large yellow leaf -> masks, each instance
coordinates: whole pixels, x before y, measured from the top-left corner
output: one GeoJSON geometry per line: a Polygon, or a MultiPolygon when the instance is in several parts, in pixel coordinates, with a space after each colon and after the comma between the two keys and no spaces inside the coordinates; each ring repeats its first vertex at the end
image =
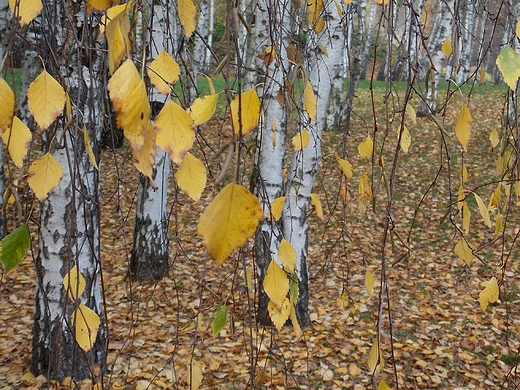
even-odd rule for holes
{"type": "Polygon", "coordinates": [[[166,50],[163,49],[155,59],[150,64],[148,70],[148,74],[151,81],[159,92],[166,95],[170,93],[171,89],[171,85],[177,81],[180,74],[180,69],[177,63],[166,50]]]}
{"type": "Polygon", "coordinates": [[[156,133],[154,127],[149,120],[143,123],[143,128],[142,133],[144,141],[142,146],[138,149],[133,149],[133,156],[135,157],[136,161],[134,165],[138,171],[149,178],[151,183],[153,183],[153,168],[155,164],[156,148],[156,133]]]}
{"type": "Polygon", "coordinates": [[[194,359],[189,359],[187,369],[187,382],[189,390],[197,390],[200,386],[202,384],[203,376],[202,364],[194,359]]]}
{"type": "Polygon", "coordinates": [[[14,94],[12,90],[4,79],[0,77],[0,135],[11,126],[12,120],[13,120],[15,103],[14,94]]]}
{"type": "Polygon", "coordinates": [[[269,265],[263,282],[263,286],[266,293],[274,304],[279,308],[281,308],[283,303],[286,298],[289,291],[289,280],[287,274],[276,262],[277,261],[272,260],[269,265]]]}
{"type": "Polygon", "coordinates": [[[497,129],[496,128],[490,133],[489,138],[493,148],[495,148],[499,143],[500,139],[499,134],[497,129]]]}
{"type": "Polygon", "coordinates": [[[513,90],[515,90],[518,79],[520,76],[520,56],[510,45],[506,45],[501,51],[496,60],[496,63],[509,87],[513,90]]]}
{"type": "Polygon", "coordinates": [[[462,238],[461,238],[455,247],[455,252],[459,258],[460,258],[469,266],[470,266],[472,261],[475,257],[472,250],[466,241],[462,238]]]}
{"type": "Polygon", "coordinates": [[[84,291],[86,286],[86,282],[83,276],[77,267],[78,266],[74,266],[74,267],[70,269],[68,273],[64,276],[63,281],[63,288],[67,291],[68,295],[72,300],[76,301],[82,295],[84,291]]]}
{"type": "Polygon", "coordinates": [[[497,301],[499,297],[499,289],[497,280],[494,276],[488,281],[482,282],[482,287],[486,287],[479,294],[479,300],[482,310],[485,311],[489,303],[493,303],[497,301]]]}
{"type": "Polygon", "coordinates": [[[284,197],[279,197],[275,199],[271,202],[271,212],[272,218],[276,221],[278,221],[281,217],[283,210],[285,202],[285,197],[283,196],[284,197]]]}
{"type": "Polygon", "coordinates": [[[311,198],[311,204],[314,205],[318,218],[322,219],[323,221],[323,211],[321,202],[319,194],[312,193],[310,194],[311,198]]]}
{"type": "Polygon", "coordinates": [[[126,3],[125,3],[114,6],[107,9],[105,15],[102,16],[100,22],[99,29],[100,27],[100,33],[101,35],[105,34],[106,25],[107,25],[109,21],[113,20],[119,13],[123,12],[128,9],[130,2],[126,3]]]}
{"type": "Polygon", "coordinates": [[[139,150],[144,143],[144,133],[147,129],[151,111],[147,96],[145,85],[131,59],[127,59],[117,70],[110,79],[107,88],[109,90],[111,100],[117,115],[117,125],[124,130],[125,137],[130,141],[131,145],[134,150],[139,150]]]}
{"type": "Polygon", "coordinates": [[[441,47],[441,49],[445,56],[448,57],[452,54],[452,50],[453,51],[451,42],[449,38],[446,38],[441,47]]]}
{"type": "Polygon", "coordinates": [[[105,34],[107,39],[108,51],[108,64],[111,75],[121,63],[124,57],[131,50],[131,42],[129,37],[130,29],[130,24],[128,16],[128,10],[125,8],[124,10],[116,15],[109,21],[107,23],[105,30],[105,34]]]}
{"type": "Polygon", "coordinates": [[[30,187],[34,192],[37,198],[41,201],[45,200],[47,197],[49,192],[53,190],[59,183],[63,175],[62,167],[50,153],[46,153],[46,154],[33,162],[28,171],[30,176],[27,180],[30,187]]]}
{"type": "Polygon", "coordinates": [[[373,152],[373,141],[371,137],[367,136],[365,140],[361,142],[358,146],[358,151],[359,155],[363,158],[367,158],[371,156],[373,152]]]}
{"type": "Polygon", "coordinates": [[[173,162],[177,164],[181,163],[185,155],[192,147],[195,137],[195,126],[192,119],[187,112],[187,111],[170,99],[164,106],[156,118],[155,125],[157,129],[157,146],[161,147],[170,157],[173,162]]]}
{"type": "Polygon", "coordinates": [[[341,169],[347,178],[347,179],[351,179],[353,176],[353,169],[352,164],[348,161],[337,156],[335,157],[341,169]]]}
{"type": "Polygon", "coordinates": [[[189,39],[194,31],[196,23],[196,9],[192,1],[193,0],[178,0],[178,13],[180,21],[183,27],[185,37],[189,39]]]}
{"type": "Polygon", "coordinates": [[[65,104],[65,92],[61,85],[48,73],[44,70],[30,85],[27,92],[29,109],[33,115],[35,120],[41,129],[44,130],[53,122],[63,109],[65,104]]]}
{"type": "Polygon", "coordinates": [[[16,166],[20,168],[23,166],[23,161],[27,154],[31,139],[32,139],[32,134],[28,128],[18,117],[14,117],[11,128],[7,129],[2,135],[2,139],[7,146],[11,158],[16,166]]]}
{"type": "Polygon", "coordinates": [[[384,359],[380,349],[379,346],[377,338],[376,338],[369,352],[367,363],[369,368],[371,372],[378,374],[384,366],[384,359]]]}
{"type": "Polygon", "coordinates": [[[252,194],[244,187],[234,183],[230,183],[224,187],[207,207],[200,219],[197,228],[198,234],[202,236],[210,256],[220,265],[231,254],[233,250],[243,245],[247,239],[253,236],[259,223],[263,218],[263,211],[257,197],[252,194]]]}
{"type": "Polygon", "coordinates": [[[325,21],[321,15],[324,7],[324,3],[323,0],[310,0],[307,2],[308,10],[308,17],[309,25],[314,29],[316,33],[320,33],[324,29],[325,25],[325,21]]]}
{"type": "Polygon", "coordinates": [[[301,150],[307,146],[310,140],[309,134],[307,130],[308,129],[303,129],[297,134],[292,138],[292,144],[295,150],[296,151],[297,151],[301,150]]]}
{"type": "Polygon", "coordinates": [[[12,12],[20,17],[20,26],[23,27],[32,21],[39,13],[43,7],[41,0],[9,0],[9,7],[12,12]]]}
{"type": "Polygon", "coordinates": [[[371,270],[366,270],[365,277],[365,285],[367,292],[370,297],[373,297],[374,295],[374,285],[375,279],[373,275],[370,271],[371,270]]]}
{"type": "Polygon", "coordinates": [[[208,121],[212,116],[216,110],[218,98],[218,94],[211,94],[204,97],[195,99],[189,110],[190,115],[197,126],[198,126],[208,121]]]}
{"type": "Polygon", "coordinates": [[[175,175],[179,187],[193,200],[198,201],[206,185],[206,170],[204,164],[191,154],[188,152],[184,157],[180,166],[175,175]]]}
{"type": "Polygon", "coordinates": [[[469,141],[470,135],[470,129],[471,115],[468,107],[463,103],[457,119],[455,131],[457,137],[465,152],[467,152],[467,146],[469,141]]]}
{"type": "Polygon", "coordinates": [[[255,90],[251,89],[235,97],[233,101],[230,103],[230,107],[233,124],[233,130],[237,136],[244,136],[253,130],[258,124],[260,117],[260,111],[261,103],[255,90]],[[241,113],[240,117],[241,123],[239,121],[239,117],[238,113],[241,113]]]}
{"type": "Polygon", "coordinates": [[[474,192],[475,199],[476,199],[479,210],[479,211],[487,226],[491,229],[491,221],[488,209],[481,197],[475,193],[474,192]]]}
{"type": "Polygon", "coordinates": [[[295,249],[287,240],[283,239],[282,240],[279,247],[278,256],[282,263],[283,267],[288,273],[292,273],[296,267],[296,259],[297,255],[295,249]]]}
{"type": "Polygon", "coordinates": [[[271,300],[269,301],[268,306],[268,311],[271,319],[277,330],[280,331],[284,325],[287,321],[291,313],[291,305],[289,299],[285,298],[281,305],[277,305],[271,300]]]}
{"type": "Polygon", "coordinates": [[[304,109],[312,120],[315,122],[317,121],[317,103],[316,98],[313,91],[311,83],[308,80],[304,88],[304,109]]]}
{"type": "Polygon", "coordinates": [[[80,304],[76,310],[72,313],[72,317],[75,328],[75,339],[79,346],[86,352],[90,350],[95,343],[100,324],[100,319],[97,313],[96,313],[84,304],[80,304]]]}

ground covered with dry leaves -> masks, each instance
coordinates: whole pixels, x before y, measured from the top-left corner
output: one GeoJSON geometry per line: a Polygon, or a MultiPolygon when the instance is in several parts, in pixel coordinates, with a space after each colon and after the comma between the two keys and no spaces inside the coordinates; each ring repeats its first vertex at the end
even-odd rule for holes
{"type": "MultiPolygon", "coordinates": [[[[518,205],[513,203],[504,241],[486,227],[473,203],[470,241],[478,250],[478,257],[469,268],[455,255],[453,250],[458,237],[447,213],[451,191],[455,201],[458,188],[461,153],[455,137],[446,140],[451,164],[441,154],[440,128],[424,117],[408,125],[413,140],[408,154],[400,156],[395,177],[390,230],[385,254],[389,295],[378,324],[382,237],[388,200],[387,192],[396,140],[395,131],[390,132],[383,146],[384,175],[378,164],[387,117],[382,112],[384,95],[398,109],[403,102],[382,87],[374,90],[378,127],[375,164],[358,156],[357,147],[374,128],[370,90],[359,90],[349,137],[345,139],[342,132],[327,132],[324,137],[324,154],[315,190],[321,197],[325,219],[321,220],[312,212],[309,260],[311,278],[310,297],[311,325],[298,340],[290,326],[279,332],[254,325],[254,276],[250,243],[218,268],[207,255],[196,231],[198,217],[217,191],[211,179],[202,199],[196,204],[174,187],[171,191],[171,276],[156,284],[130,284],[126,276],[131,242],[137,178],[126,148],[103,152],[102,258],[109,340],[108,372],[104,379],[105,389],[150,389],[187,388],[188,363],[202,372],[202,389],[249,389],[252,376],[258,389],[366,389],[384,379],[390,387],[407,389],[424,388],[432,389],[515,388],[520,316],[518,245],[511,246],[518,231],[518,205]],[[375,205],[362,213],[357,205],[357,183],[363,171],[373,178],[375,205]],[[494,276],[501,282],[501,299],[483,311],[478,302],[481,283],[494,276]],[[379,325],[381,329],[381,347],[385,363],[383,370],[374,377],[366,362],[379,325]],[[227,307],[227,325],[217,338],[212,335],[212,317],[223,304],[227,307]],[[349,159],[355,167],[354,179],[345,182],[334,155],[349,159]],[[364,285],[367,268],[376,276],[375,295],[370,298],[364,285]]],[[[43,381],[24,379],[30,363],[34,278],[30,256],[15,270],[3,277],[0,287],[0,389],[36,387],[43,381]]],[[[472,136],[465,160],[468,170],[468,189],[477,189],[486,202],[500,177],[496,172],[497,151],[492,149],[488,137],[493,128],[499,129],[505,88],[476,86],[469,104],[472,115],[472,136]],[[494,186],[482,186],[494,180],[494,186]]],[[[216,148],[217,133],[226,134],[229,130],[224,114],[220,114],[200,134],[216,148]]],[[[439,119],[450,134],[453,130],[462,98],[456,93],[439,119]]],[[[214,177],[219,173],[218,161],[200,137],[198,156],[204,151],[214,177]]],[[[452,220],[460,225],[460,216],[455,215],[452,220]]]]}

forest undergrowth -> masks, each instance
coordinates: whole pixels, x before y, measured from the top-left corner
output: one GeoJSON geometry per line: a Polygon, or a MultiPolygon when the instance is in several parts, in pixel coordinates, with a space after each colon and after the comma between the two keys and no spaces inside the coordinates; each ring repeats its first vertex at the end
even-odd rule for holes
{"type": "MultiPolygon", "coordinates": [[[[520,323],[520,270],[518,245],[513,246],[505,269],[499,266],[518,232],[519,206],[514,203],[503,240],[485,225],[473,201],[470,241],[477,249],[477,257],[468,268],[453,252],[459,238],[448,213],[449,202],[456,202],[462,153],[453,131],[463,96],[456,92],[436,118],[452,136],[445,139],[450,159],[448,165],[439,127],[430,119],[417,117],[417,123],[407,124],[412,140],[408,153],[399,155],[392,204],[392,221],[386,253],[389,299],[383,311],[381,349],[385,362],[383,370],[374,377],[366,362],[378,327],[382,235],[386,218],[390,174],[397,138],[396,125],[383,113],[385,88],[374,89],[377,125],[374,158],[360,158],[357,147],[375,129],[370,90],[358,90],[348,138],[342,131],[324,133],[323,158],[314,191],[320,195],[324,216],[319,219],[316,210],[310,215],[309,261],[311,278],[310,293],[311,326],[298,339],[290,326],[279,331],[254,325],[255,282],[251,241],[218,268],[206,253],[196,227],[199,216],[217,191],[211,178],[201,200],[195,203],[175,187],[171,188],[170,247],[171,275],[161,282],[138,285],[127,278],[138,176],[126,145],[115,151],[103,150],[101,184],[103,194],[101,218],[103,276],[109,337],[108,371],[102,380],[106,389],[152,389],[187,388],[187,367],[202,373],[201,389],[246,389],[252,375],[258,389],[366,389],[383,378],[391,388],[396,388],[395,372],[402,389],[513,388],[520,380],[516,378],[520,323]],[[494,276],[502,282],[500,300],[483,311],[478,301],[481,284],[494,276]],[[359,211],[356,186],[363,171],[371,177],[375,199],[365,212],[359,211]],[[221,306],[227,307],[227,324],[217,337],[213,337],[212,320],[221,306]],[[354,166],[354,179],[346,181],[334,156],[348,159],[354,166]],[[364,283],[367,269],[375,276],[374,296],[370,296],[364,283]],[[383,142],[387,119],[391,130],[383,142]]],[[[45,379],[29,375],[34,282],[31,253],[17,268],[1,279],[0,292],[0,389],[39,387],[46,385],[45,379]]],[[[468,105],[472,114],[472,136],[464,159],[468,172],[467,188],[474,189],[487,201],[500,176],[496,171],[497,154],[488,138],[493,128],[500,130],[505,88],[476,85],[468,105]]],[[[218,134],[230,132],[229,123],[221,113],[200,129],[198,154],[204,154],[213,168],[210,177],[219,175],[219,158],[215,158],[218,134]],[[215,150],[209,150],[202,138],[215,150]]],[[[460,226],[461,215],[453,215],[452,220],[460,226]]],[[[251,164],[251,155],[246,155],[245,165],[251,164]]],[[[417,107],[419,100],[416,96],[410,104],[417,107]]],[[[30,230],[35,243],[36,230],[30,230]]]]}

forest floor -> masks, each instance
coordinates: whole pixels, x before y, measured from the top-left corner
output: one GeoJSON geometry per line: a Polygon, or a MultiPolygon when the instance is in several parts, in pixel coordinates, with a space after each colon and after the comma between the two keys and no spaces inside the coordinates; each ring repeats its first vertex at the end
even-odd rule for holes
{"type": "MultiPolygon", "coordinates": [[[[106,389],[186,389],[188,364],[202,371],[201,389],[246,389],[252,375],[258,389],[367,389],[383,380],[393,389],[398,388],[481,389],[514,388],[520,384],[517,374],[520,316],[520,275],[519,248],[515,240],[520,216],[514,192],[504,234],[498,236],[484,224],[473,196],[468,198],[472,214],[469,240],[477,249],[477,257],[469,267],[453,253],[462,217],[454,214],[451,224],[447,206],[455,200],[460,183],[461,149],[452,132],[464,97],[455,93],[438,119],[453,137],[445,139],[451,161],[447,161],[440,130],[430,119],[418,118],[416,124],[407,121],[412,140],[408,154],[400,154],[393,183],[392,226],[384,252],[389,296],[378,320],[383,235],[388,201],[387,191],[397,137],[394,123],[388,123],[392,130],[382,145],[386,124],[383,97],[397,110],[402,109],[402,91],[389,94],[382,86],[373,90],[378,126],[374,161],[360,158],[356,148],[374,128],[370,89],[358,90],[350,134],[345,140],[341,131],[324,133],[323,157],[314,191],[320,195],[324,213],[323,221],[311,212],[309,246],[311,324],[298,339],[290,327],[277,330],[254,325],[254,275],[250,242],[218,268],[207,255],[196,228],[198,217],[217,191],[211,178],[200,202],[194,202],[177,189],[172,187],[170,228],[171,272],[168,278],[154,284],[131,284],[126,277],[132,238],[133,214],[138,179],[127,148],[103,152],[102,185],[102,259],[109,341],[108,372],[102,381],[106,389]],[[373,178],[375,201],[364,213],[357,205],[358,181],[363,171],[373,178]],[[478,301],[483,282],[496,275],[502,291],[498,302],[483,310],[478,301]],[[374,376],[366,362],[379,325],[381,332],[381,348],[385,363],[382,371],[374,376]],[[227,324],[216,338],[212,333],[212,318],[223,304],[227,309],[227,324]],[[335,154],[354,163],[354,178],[346,182],[335,160],[335,154]],[[374,297],[369,295],[364,283],[367,269],[376,277],[374,297]],[[384,164],[382,171],[377,162],[382,149],[384,164]]],[[[45,380],[28,375],[30,361],[33,294],[35,285],[31,255],[19,267],[3,277],[0,287],[0,389],[39,387],[45,380]]],[[[472,137],[464,159],[468,172],[467,190],[476,190],[487,204],[500,178],[496,170],[498,151],[490,146],[489,135],[494,128],[500,130],[505,88],[476,85],[469,103],[472,116],[472,137]]],[[[213,178],[220,172],[216,160],[201,138],[214,146],[219,134],[229,132],[229,123],[221,113],[201,130],[197,155],[207,157],[213,178]]],[[[251,155],[245,155],[245,167],[251,164],[251,155]]],[[[505,194],[499,206],[505,215],[505,194]]],[[[36,238],[36,226],[31,227],[31,235],[36,238]]],[[[411,102],[417,109],[418,97],[411,102]]]]}

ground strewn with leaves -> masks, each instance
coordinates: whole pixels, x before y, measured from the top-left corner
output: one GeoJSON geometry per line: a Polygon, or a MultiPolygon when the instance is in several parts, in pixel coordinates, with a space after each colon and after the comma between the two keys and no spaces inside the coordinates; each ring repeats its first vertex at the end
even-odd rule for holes
{"type": "MultiPolygon", "coordinates": [[[[309,257],[311,277],[311,327],[304,330],[304,337],[297,339],[289,326],[279,332],[254,326],[254,276],[250,243],[219,267],[207,256],[196,228],[200,214],[216,192],[213,182],[196,204],[174,187],[171,191],[171,277],[156,284],[130,284],[126,275],[131,242],[137,177],[127,148],[103,152],[102,259],[109,338],[109,371],[104,380],[105,388],[186,388],[189,363],[195,379],[202,374],[201,388],[246,389],[253,369],[257,388],[328,388],[363,389],[383,379],[394,389],[396,371],[400,388],[506,388],[515,382],[520,321],[520,289],[517,245],[510,248],[518,231],[518,206],[513,202],[504,239],[485,226],[473,198],[467,197],[472,210],[471,231],[466,237],[477,249],[477,257],[468,268],[453,252],[459,238],[447,213],[449,201],[456,202],[460,183],[461,149],[452,133],[463,98],[456,92],[438,119],[453,137],[446,140],[451,163],[441,156],[441,132],[432,120],[422,118],[408,125],[412,140],[409,152],[400,156],[395,177],[390,229],[385,256],[390,297],[391,323],[386,306],[378,326],[378,295],[380,290],[381,246],[388,201],[388,188],[397,135],[393,119],[382,114],[385,102],[399,111],[402,102],[382,86],[373,90],[378,124],[374,159],[359,157],[357,147],[374,128],[370,90],[359,89],[349,137],[345,141],[341,132],[325,133],[322,165],[314,191],[320,195],[325,217],[322,221],[312,212],[309,257]],[[483,311],[478,300],[481,284],[496,275],[502,291],[499,301],[483,311]],[[384,370],[373,379],[366,360],[374,342],[377,326],[382,328],[381,350],[385,361],[384,370]],[[362,214],[358,206],[358,180],[363,171],[371,177],[376,201],[362,214]],[[227,324],[218,337],[212,335],[212,319],[222,305],[227,306],[227,324]],[[346,181],[336,162],[335,155],[353,162],[354,178],[346,181]],[[367,269],[375,276],[374,296],[369,295],[364,283],[367,269]],[[392,130],[383,142],[387,119],[392,130]]],[[[34,279],[30,256],[18,268],[2,278],[0,289],[0,388],[40,387],[46,381],[28,375],[31,346],[32,306],[34,279]]],[[[488,136],[494,128],[500,129],[504,88],[476,85],[469,104],[472,116],[472,137],[464,159],[468,172],[467,189],[475,190],[487,203],[501,176],[496,171],[497,150],[492,148],[488,136]]],[[[203,150],[215,176],[219,175],[218,160],[201,138],[214,145],[217,134],[229,132],[229,120],[219,115],[199,134],[199,157],[203,150]]],[[[453,215],[453,221],[460,227],[461,215],[453,215]]],[[[251,155],[247,155],[246,167],[251,164],[251,155]]]]}

